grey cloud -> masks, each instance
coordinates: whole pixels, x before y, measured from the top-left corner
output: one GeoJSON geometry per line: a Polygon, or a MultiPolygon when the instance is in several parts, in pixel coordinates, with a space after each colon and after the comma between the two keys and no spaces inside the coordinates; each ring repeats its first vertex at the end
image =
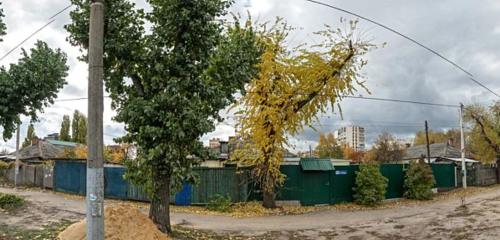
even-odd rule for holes
{"type": "MultiPolygon", "coordinates": [[[[396,0],[376,1],[357,0],[341,1],[322,0],[381,22],[406,34],[443,54],[473,73],[477,79],[495,91],[500,92],[500,81],[497,74],[500,69],[500,35],[499,31],[500,15],[500,4],[494,0],[486,0],[481,2],[448,0],[439,1],[423,0],[400,1],[396,0]]],[[[373,51],[366,56],[370,64],[364,69],[366,83],[374,97],[380,97],[452,104],[477,102],[487,104],[496,98],[469,80],[467,76],[442,60],[410,42],[386,30],[361,20],[359,26],[366,38],[373,39],[374,43],[388,42],[387,47],[373,51]]],[[[415,125],[428,119],[432,129],[444,129],[458,125],[458,113],[456,109],[349,99],[344,99],[341,103],[344,119],[340,120],[339,116],[321,118],[320,122],[325,126],[317,129],[324,132],[336,130],[340,125],[357,124],[366,126],[368,142],[372,142],[377,135],[385,131],[393,133],[402,138],[407,138],[423,127],[417,126],[397,126],[401,125],[415,125]]],[[[291,44],[317,41],[312,33],[322,28],[324,24],[339,26],[339,18],[355,19],[345,14],[301,0],[274,1],[252,0],[253,20],[273,21],[276,16],[282,16],[293,26],[300,28],[289,37],[291,44]],[[256,8],[264,11],[255,12],[256,8]]],[[[50,13],[65,6],[69,2],[61,1],[50,2],[46,1],[22,0],[24,1],[4,1],[9,30],[20,28],[27,32],[31,32],[35,23],[44,22],[50,13]]],[[[318,139],[318,133],[306,127],[305,131],[292,139],[299,150],[304,150],[318,139]]],[[[86,81],[73,80],[62,92],[65,98],[86,88],[86,81]]],[[[73,76],[84,76],[86,68],[75,60],[78,52],[65,45],[65,50],[70,54],[72,70],[76,65],[82,73],[73,76]]],[[[211,136],[223,136],[234,133],[231,127],[222,124],[214,133],[203,136],[205,141],[211,136]]],[[[105,132],[119,135],[124,132],[122,125],[114,123],[106,127],[105,132]]],[[[244,7],[246,1],[238,1],[231,10],[236,11],[245,16],[248,9],[244,7]]],[[[65,34],[63,29],[60,27],[47,30],[65,34]]],[[[61,16],[60,22],[70,21],[66,13],[61,16]]],[[[136,0],[137,4],[142,7],[146,5],[143,0],[136,0]]],[[[368,96],[364,91],[356,93],[368,96]]],[[[233,125],[232,121],[228,120],[228,125],[233,125]]],[[[330,112],[324,115],[335,115],[330,112]]]]}

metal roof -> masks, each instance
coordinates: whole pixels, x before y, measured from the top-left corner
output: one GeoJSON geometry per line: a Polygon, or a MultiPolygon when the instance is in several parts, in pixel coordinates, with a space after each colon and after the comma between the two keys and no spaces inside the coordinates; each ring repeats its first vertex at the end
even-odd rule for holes
{"type": "MultiPolygon", "coordinates": [[[[446,158],[458,158],[462,155],[461,154],[460,150],[448,145],[447,143],[437,143],[433,144],[430,144],[430,157],[433,158],[441,157],[446,158]]],[[[406,148],[405,154],[403,158],[403,160],[412,159],[419,159],[421,155],[427,156],[427,149],[426,145],[416,145],[418,146],[413,146],[407,149],[406,148]]]]}
{"type": "Polygon", "coordinates": [[[48,140],[49,143],[55,145],[61,146],[76,147],[78,144],[79,143],[66,141],[52,140],[48,140]]]}
{"type": "Polygon", "coordinates": [[[302,168],[303,171],[327,171],[334,170],[334,168],[330,160],[331,159],[313,159],[301,158],[300,160],[300,164],[302,168]]]}

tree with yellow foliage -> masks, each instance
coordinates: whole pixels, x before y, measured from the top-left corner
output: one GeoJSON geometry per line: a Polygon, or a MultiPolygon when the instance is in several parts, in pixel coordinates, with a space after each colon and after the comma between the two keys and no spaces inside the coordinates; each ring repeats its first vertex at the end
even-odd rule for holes
{"type": "Polygon", "coordinates": [[[244,164],[253,166],[253,172],[254,180],[260,185],[263,196],[263,206],[267,208],[275,208],[276,187],[283,185],[285,177],[280,171],[280,165],[283,159],[283,153],[287,143],[287,137],[292,136],[303,130],[304,126],[310,126],[317,119],[316,114],[327,110],[329,105],[332,109],[341,100],[343,95],[353,94],[357,86],[365,88],[363,82],[359,81],[361,68],[368,63],[360,57],[375,46],[362,40],[355,34],[356,26],[356,21],[349,21],[348,32],[326,26],[326,30],[318,33],[324,40],[320,45],[310,47],[305,45],[293,48],[287,48],[285,41],[291,29],[285,22],[278,20],[271,29],[264,28],[260,35],[260,40],[265,50],[258,65],[260,72],[250,83],[246,89],[246,93],[240,100],[238,105],[243,110],[239,112],[239,136],[249,144],[234,153],[233,158],[237,159],[244,164]]]}
{"type": "Polygon", "coordinates": [[[343,148],[343,153],[344,159],[351,160],[355,162],[360,162],[363,160],[365,153],[366,152],[361,151],[357,151],[351,147],[347,145],[346,144],[343,148]]]}
{"type": "Polygon", "coordinates": [[[316,153],[319,158],[328,158],[343,159],[343,152],[342,148],[335,138],[333,134],[331,133],[326,134],[320,133],[319,140],[318,144],[315,149],[316,153]]]}
{"type": "MultiPolygon", "coordinates": [[[[469,134],[469,140],[471,147],[471,149],[476,158],[483,162],[490,163],[497,162],[495,163],[500,164],[500,101],[495,101],[489,108],[479,105],[471,105],[466,107],[465,112],[465,120],[472,125],[472,129],[469,134]]],[[[499,173],[500,175],[500,168],[499,173]]]]}
{"type": "MultiPolygon", "coordinates": [[[[445,132],[436,131],[430,130],[428,131],[429,141],[430,144],[439,143],[444,143],[451,139],[453,147],[460,148],[460,130],[458,129],[450,129],[445,132]]],[[[414,145],[422,145],[427,144],[425,131],[418,131],[415,136],[415,138],[413,142],[414,145]]]]}

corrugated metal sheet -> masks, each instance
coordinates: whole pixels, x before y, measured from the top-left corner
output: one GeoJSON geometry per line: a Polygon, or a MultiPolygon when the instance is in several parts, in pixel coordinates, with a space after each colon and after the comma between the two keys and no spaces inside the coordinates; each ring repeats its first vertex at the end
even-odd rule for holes
{"type": "Polygon", "coordinates": [[[334,168],[330,160],[331,159],[301,159],[300,162],[300,167],[301,165],[303,171],[329,171],[334,170],[334,168]]]}
{"type": "Polygon", "coordinates": [[[388,183],[385,195],[385,199],[397,198],[401,198],[404,193],[404,185],[405,173],[404,169],[405,169],[403,164],[380,164],[380,171],[384,177],[388,178],[388,183]]]}
{"type": "Polygon", "coordinates": [[[224,168],[195,168],[193,171],[199,175],[199,183],[192,187],[191,202],[193,204],[207,204],[211,198],[217,194],[224,196],[229,196],[233,202],[237,202],[246,201],[248,197],[248,174],[246,174],[246,170],[238,170],[235,168],[228,167],[224,168]]]}
{"type": "Polygon", "coordinates": [[[121,199],[125,200],[128,196],[127,192],[129,188],[129,183],[123,178],[126,169],[123,167],[104,167],[104,187],[105,185],[104,193],[106,197],[121,199]]]}
{"type": "Polygon", "coordinates": [[[431,164],[432,171],[435,179],[436,181],[436,187],[439,188],[450,188],[455,187],[455,168],[454,164],[431,164]]]}
{"type": "Polygon", "coordinates": [[[353,188],[355,184],[356,173],[360,167],[357,165],[352,165],[350,166],[336,166],[334,171],[330,171],[330,177],[332,181],[331,187],[332,193],[331,197],[330,204],[333,204],[345,202],[352,202],[354,193],[353,188]]]}

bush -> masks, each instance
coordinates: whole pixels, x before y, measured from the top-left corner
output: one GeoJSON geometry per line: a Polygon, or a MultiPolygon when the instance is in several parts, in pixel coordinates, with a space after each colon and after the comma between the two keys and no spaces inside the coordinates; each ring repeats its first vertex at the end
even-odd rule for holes
{"type": "Polygon", "coordinates": [[[409,199],[424,200],[428,200],[432,199],[433,195],[432,189],[435,185],[435,180],[433,175],[432,170],[429,164],[425,163],[423,159],[421,159],[411,163],[406,173],[405,183],[404,181],[405,190],[404,197],[409,199]]]}
{"type": "Polygon", "coordinates": [[[20,197],[15,195],[9,194],[0,193],[0,208],[4,209],[9,210],[22,206],[24,203],[24,199],[20,197]]]}
{"type": "Polygon", "coordinates": [[[373,206],[378,204],[385,198],[385,194],[388,182],[387,178],[382,175],[379,168],[379,164],[369,163],[367,164],[361,164],[358,172],[356,173],[355,186],[353,189],[355,193],[354,198],[356,203],[369,206],[373,206]]]}
{"type": "Polygon", "coordinates": [[[210,198],[207,207],[208,210],[220,212],[229,212],[231,209],[232,202],[230,196],[225,197],[219,194],[216,194],[210,198]]]}
{"type": "Polygon", "coordinates": [[[0,170],[3,170],[11,168],[9,167],[11,166],[7,163],[3,161],[0,161],[0,170]]]}

